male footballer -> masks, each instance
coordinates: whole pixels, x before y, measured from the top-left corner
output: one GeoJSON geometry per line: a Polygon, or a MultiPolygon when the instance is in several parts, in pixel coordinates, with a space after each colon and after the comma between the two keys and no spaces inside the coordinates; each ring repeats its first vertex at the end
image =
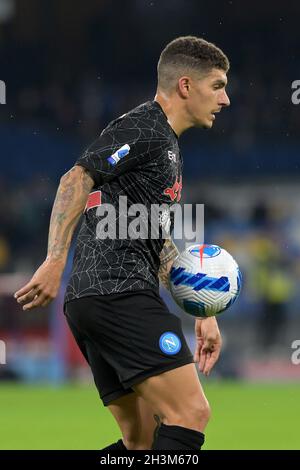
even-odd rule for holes
{"type": "Polygon", "coordinates": [[[173,204],[180,201],[182,189],[182,159],[177,140],[183,132],[192,127],[211,128],[218,112],[230,103],[225,90],[229,61],[223,52],[213,44],[197,37],[177,37],[165,47],[159,58],[157,91],[154,100],[142,104],[111,122],[68,172],[61,177],[51,216],[47,257],[28,283],[15,294],[17,301],[27,310],[47,305],[58,293],[74,229],[83,214],[82,225],[77,239],[72,271],[65,295],[64,310],[69,326],[80,349],[90,366],[103,404],[108,407],[120,427],[123,438],[104,449],[104,451],[150,449],[175,450],[193,449],[200,450],[204,442],[204,432],[210,416],[210,409],[199,380],[195,363],[204,374],[208,374],[218,359],[221,346],[221,338],[215,317],[195,320],[196,348],[193,356],[183,334],[180,319],[169,311],[159,294],[159,279],[168,289],[168,272],[179,251],[169,237],[149,237],[120,237],[118,231],[112,236],[104,236],[99,228],[100,210],[111,205],[116,209],[116,218],[120,223],[124,214],[120,214],[119,197],[126,197],[127,205],[141,204],[150,211],[152,204],[173,204]],[[176,348],[168,349],[168,337],[170,333],[176,348]]]}

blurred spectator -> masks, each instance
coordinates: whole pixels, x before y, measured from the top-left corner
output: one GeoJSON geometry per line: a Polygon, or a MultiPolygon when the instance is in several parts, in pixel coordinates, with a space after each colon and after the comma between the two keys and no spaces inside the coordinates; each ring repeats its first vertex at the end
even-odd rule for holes
{"type": "Polygon", "coordinates": [[[272,239],[262,234],[257,238],[253,247],[254,264],[251,272],[252,278],[252,286],[255,290],[256,299],[260,300],[261,308],[261,313],[258,319],[257,328],[257,338],[260,345],[261,349],[267,352],[273,347],[279,344],[285,336],[288,312],[288,308],[291,301],[295,286],[291,273],[291,263],[272,239]]]}

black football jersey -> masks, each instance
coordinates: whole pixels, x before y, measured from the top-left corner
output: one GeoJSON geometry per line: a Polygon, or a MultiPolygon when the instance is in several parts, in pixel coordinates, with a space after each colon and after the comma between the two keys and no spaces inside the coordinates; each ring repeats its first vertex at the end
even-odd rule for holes
{"type": "MultiPolygon", "coordinates": [[[[65,295],[65,302],[85,296],[100,295],[153,288],[158,289],[158,273],[160,262],[159,258],[166,236],[162,230],[151,232],[153,221],[151,214],[152,206],[165,204],[167,208],[180,201],[182,185],[182,164],[177,137],[158,102],[150,101],[139,106],[110,123],[103,131],[100,136],[83,154],[75,163],[89,170],[96,184],[91,192],[84,212],[82,224],[77,238],[72,271],[65,295]],[[143,236],[130,235],[141,229],[143,236]],[[116,210],[114,220],[110,217],[116,210]],[[139,210],[141,205],[147,211],[139,210]]],[[[159,216],[160,224],[164,225],[164,218],[169,220],[172,229],[172,217],[163,211],[159,216]]]]}

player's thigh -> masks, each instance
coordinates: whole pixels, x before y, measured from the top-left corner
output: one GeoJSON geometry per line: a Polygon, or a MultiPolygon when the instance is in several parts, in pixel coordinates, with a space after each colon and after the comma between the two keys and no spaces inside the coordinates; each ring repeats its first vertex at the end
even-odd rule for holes
{"type": "Polygon", "coordinates": [[[115,400],[110,403],[108,407],[118,424],[124,437],[129,440],[137,442],[139,441],[152,443],[154,431],[157,425],[155,418],[157,411],[139,395],[135,393],[131,393],[115,400]]]}
{"type": "Polygon", "coordinates": [[[173,417],[177,415],[184,416],[188,416],[192,413],[197,418],[207,418],[210,412],[208,402],[200,382],[196,369],[195,364],[191,363],[171,370],[161,374],[153,376],[134,386],[133,389],[148,402],[150,406],[155,406],[162,419],[173,417]]]}
{"type": "Polygon", "coordinates": [[[99,337],[97,341],[91,341],[82,330],[82,326],[78,320],[78,316],[80,316],[81,299],[78,300],[80,301],[72,302],[68,305],[66,318],[71,331],[78,346],[90,366],[99,395],[104,405],[106,406],[114,400],[129,394],[134,394],[133,390],[129,388],[125,389],[121,383],[117,374],[113,367],[105,360],[101,353],[101,341],[99,337]]]}

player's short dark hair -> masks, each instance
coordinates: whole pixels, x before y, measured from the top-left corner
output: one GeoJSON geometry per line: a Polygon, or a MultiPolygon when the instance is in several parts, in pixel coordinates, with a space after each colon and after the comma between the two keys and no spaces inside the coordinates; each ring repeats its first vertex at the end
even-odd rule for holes
{"type": "Polygon", "coordinates": [[[161,53],[157,68],[158,72],[158,87],[166,90],[175,86],[179,77],[183,75],[192,72],[196,73],[200,76],[204,75],[214,68],[220,69],[226,72],[229,70],[230,65],[227,57],[219,47],[201,38],[190,36],[179,37],[168,43],[161,53]]]}

